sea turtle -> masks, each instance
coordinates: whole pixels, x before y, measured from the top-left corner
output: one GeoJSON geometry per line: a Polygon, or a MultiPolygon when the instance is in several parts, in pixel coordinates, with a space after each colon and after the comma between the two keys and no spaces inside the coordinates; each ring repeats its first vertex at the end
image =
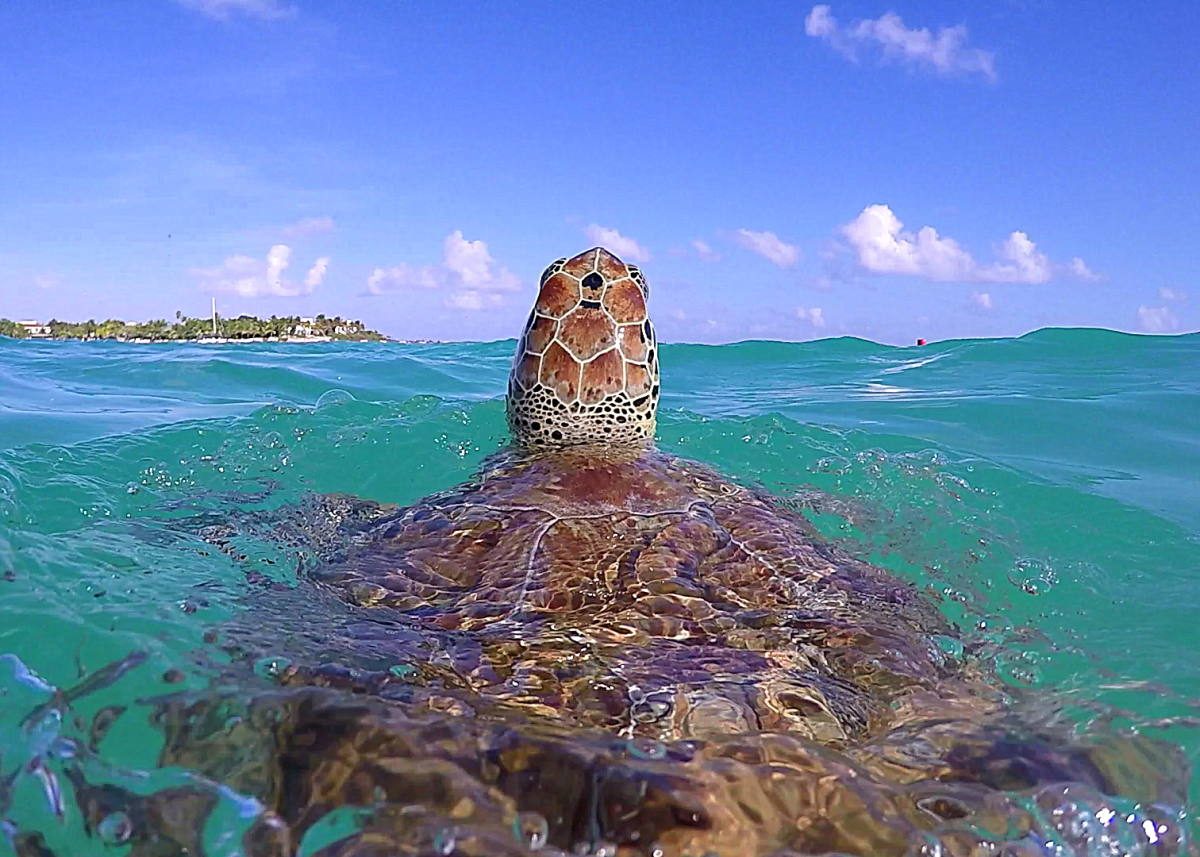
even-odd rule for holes
{"type": "MultiPolygon", "coordinates": [[[[168,735],[163,762],[190,767],[265,801],[297,839],[338,806],[361,806],[360,831],[327,847],[322,854],[519,854],[536,847],[667,855],[802,853],[970,853],[991,835],[1020,849],[1053,832],[1035,807],[1058,800],[1066,782],[1076,807],[1121,790],[1151,799],[1180,800],[1162,753],[1138,742],[1059,742],[1008,712],[1011,697],[980,668],[952,655],[955,631],[917,588],[821,539],[801,514],[700,464],[654,449],[660,365],[644,275],[598,246],[548,266],[516,351],[506,401],[513,446],[489,460],[475,480],[400,510],[326,498],[316,518],[347,521],[345,542],[293,588],[269,587],[241,628],[226,629],[229,644],[283,656],[272,670],[276,688],[181,695],[164,703],[159,717],[168,735]]],[[[185,807],[144,842],[186,842],[185,807]]],[[[272,836],[251,837],[263,854],[289,850],[272,836]]],[[[112,809],[78,782],[82,803],[112,809]]],[[[161,806],[138,817],[168,818],[161,806]]]]}
{"type": "Polygon", "coordinates": [[[901,689],[935,684],[948,670],[930,635],[949,630],[934,606],[912,587],[822,541],[803,517],[695,462],[657,451],[653,446],[660,389],[658,350],[642,272],[599,246],[549,265],[516,351],[505,408],[514,446],[490,460],[476,480],[392,514],[369,530],[354,549],[315,571],[313,578],[359,607],[398,612],[434,630],[468,632],[480,647],[473,688],[488,704],[545,706],[558,721],[671,740],[751,730],[786,731],[840,746],[885,727],[892,718],[888,703],[901,689]],[[563,655],[582,646],[587,655],[564,669],[563,655]]]}

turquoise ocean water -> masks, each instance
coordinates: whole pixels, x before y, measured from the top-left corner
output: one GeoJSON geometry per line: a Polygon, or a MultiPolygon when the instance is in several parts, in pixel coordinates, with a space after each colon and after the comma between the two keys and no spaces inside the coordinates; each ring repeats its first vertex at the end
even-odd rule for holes
{"type": "MultiPolygon", "coordinates": [[[[722,346],[664,345],[659,444],[808,509],[815,491],[825,497],[811,516],[826,535],[928,590],[960,628],[966,645],[992,658],[1007,682],[1044,691],[1069,718],[1162,737],[1180,746],[1194,769],[1200,751],[1200,335],[1149,337],[1083,329],[1039,331],[1016,339],[954,341],[901,349],[847,338],[800,344],[753,342],[722,346]]],[[[277,544],[245,542],[237,556],[210,550],[178,524],[186,519],[284,507],[312,492],[342,492],[403,504],[461,481],[506,440],[502,396],[513,344],[145,345],[0,340],[0,654],[0,854],[14,853],[9,831],[38,829],[57,854],[122,853],[117,833],[89,835],[60,772],[70,754],[61,740],[106,706],[125,707],[101,746],[105,772],[136,780],[147,793],[187,779],[188,771],[157,769],[162,737],[148,721],[152,696],[207,683],[205,632],[235,615],[249,569],[287,583],[295,564],[277,544]],[[111,684],[73,698],[70,717],[46,702],[135,650],[147,657],[111,684]]],[[[213,854],[243,829],[254,802],[229,794],[228,812],[211,820],[204,834],[213,854]]],[[[1194,783],[1189,811],[1200,806],[1194,783]]]]}

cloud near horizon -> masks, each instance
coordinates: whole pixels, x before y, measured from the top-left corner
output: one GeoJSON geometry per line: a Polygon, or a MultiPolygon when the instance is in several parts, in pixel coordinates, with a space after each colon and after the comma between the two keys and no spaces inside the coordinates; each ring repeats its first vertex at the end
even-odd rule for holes
{"type": "Polygon", "coordinates": [[[861,19],[843,27],[833,15],[829,5],[821,4],[812,7],[805,19],[805,33],[810,37],[822,40],[847,59],[857,62],[862,50],[879,50],[883,60],[898,62],[912,67],[930,69],[941,75],[964,74],[978,74],[993,82],[997,79],[994,53],[967,46],[968,32],[964,25],[940,27],[935,34],[925,28],[908,28],[898,14],[888,11],[876,19],[861,19]]]}
{"type": "Polygon", "coordinates": [[[1140,329],[1148,333],[1170,333],[1178,330],[1179,326],[1178,319],[1167,306],[1151,307],[1143,305],[1138,307],[1137,313],[1140,329]]]}
{"type": "Polygon", "coordinates": [[[785,242],[773,232],[767,231],[758,232],[745,228],[739,228],[733,237],[740,246],[765,258],[780,267],[789,267],[797,263],[800,257],[800,252],[797,246],[785,242]]]}
{"type": "Polygon", "coordinates": [[[497,264],[490,254],[486,243],[481,240],[466,240],[461,230],[455,230],[443,240],[443,258],[440,264],[415,266],[402,263],[388,268],[376,267],[367,279],[366,294],[379,296],[411,289],[451,289],[456,290],[443,301],[450,308],[465,310],[477,310],[501,305],[504,301],[501,293],[516,291],[520,286],[520,280],[506,268],[497,264]]]}
{"type": "Polygon", "coordinates": [[[319,257],[308,270],[302,283],[295,283],[285,279],[284,275],[290,264],[292,249],[286,244],[274,244],[263,261],[244,255],[236,255],[226,258],[221,265],[210,268],[197,268],[190,271],[204,291],[232,293],[244,297],[293,297],[311,294],[323,281],[330,265],[330,257],[319,257]]]}
{"type": "Polygon", "coordinates": [[[980,264],[953,239],[939,234],[935,228],[926,225],[914,233],[903,230],[903,224],[887,205],[876,204],[865,207],[854,220],[844,225],[840,230],[855,252],[859,266],[870,273],[910,275],[937,282],[1013,283],[1036,284],[1049,282],[1058,270],[1092,281],[1098,277],[1076,256],[1068,266],[1055,266],[1024,231],[1013,231],[997,250],[998,260],[990,264],[980,264]]]}
{"type": "Polygon", "coordinates": [[[588,239],[596,245],[604,247],[614,253],[624,261],[631,261],[641,263],[649,261],[651,257],[650,251],[634,239],[624,235],[614,228],[606,227],[594,223],[587,226],[583,231],[588,239]]]}

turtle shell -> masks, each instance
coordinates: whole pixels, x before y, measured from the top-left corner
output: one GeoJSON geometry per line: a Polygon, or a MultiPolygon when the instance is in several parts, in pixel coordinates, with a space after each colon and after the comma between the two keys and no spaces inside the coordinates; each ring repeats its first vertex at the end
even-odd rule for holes
{"type": "MultiPolygon", "coordinates": [[[[246,854],[286,854],[335,807],[358,807],[358,830],[314,853],[321,856],[577,853],[633,855],[906,854],[935,844],[946,855],[985,853],[993,828],[1052,835],[1044,819],[1027,811],[1031,789],[1055,812],[1069,783],[1071,807],[1120,793],[1148,802],[1180,803],[1183,761],[1148,738],[1079,739],[1017,716],[998,682],[940,654],[932,635],[954,632],[916,589],[818,539],[804,518],[698,464],[649,450],[601,454],[579,447],[531,456],[511,452],[491,461],[474,482],[400,510],[326,497],[307,511],[319,521],[318,544],[343,544],[293,587],[269,585],[259,590],[245,616],[223,632],[226,645],[252,659],[268,650],[288,658],[267,687],[233,669],[218,689],[179,694],[162,702],[157,719],[165,734],[163,764],[188,768],[260,801],[269,810],[246,835],[246,854]]],[[[214,810],[212,794],[198,786],[146,797],[86,783],[80,775],[74,786],[98,819],[120,806],[134,822],[139,847],[188,846],[214,810]]],[[[291,539],[297,528],[275,524],[276,534],[291,539]]]]}
{"type": "Polygon", "coordinates": [[[907,687],[936,683],[945,668],[928,635],[946,628],[938,613],[914,588],[821,542],[804,519],[692,462],[648,450],[623,458],[573,448],[529,457],[513,456],[494,462],[477,482],[401,511],[369,534],[361,546],[315,572],[316,580],[359,608],[399,613],[431,630],[469,633],[481,646],[469,674],[474,689],[490,704],[544,708],[575,724],[618,729],[667,741],[758,729],[790,731],[840,746],[886,724],[889,697],[907,687]]]}

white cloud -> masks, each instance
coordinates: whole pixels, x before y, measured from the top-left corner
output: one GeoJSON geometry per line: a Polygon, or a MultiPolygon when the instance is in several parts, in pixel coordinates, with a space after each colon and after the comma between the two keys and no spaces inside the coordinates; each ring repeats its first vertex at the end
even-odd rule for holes
{"type": "Polygon", "coordinates": [[[702,261],[709,262],[719,261],[721,257],[708,243],[700,239],[696,239],[691,242],[692,247],[702,261]]]}
{"type": "Polygon", "coordinates": [[[595,244],[607,248],[623,260],[645,263],[651,259],[649,251],[633,238],[621,234],[618,230],[596,224],[589,224],[584,231],[589,240],[595,244]]]}
{"type": "Polygon", "coordinates": [[[329,267],[330,257],[319,257],[306,274],[305,282],[305,286],[310,292],[321,284],[329,267]]]}
{"type": "Polygon", "coordinates": [[[278,244],[272,246],[268,252],[266,261],[267,265],[265,281],[267,293],[277,294],[285,290],[283,274],[290,263],[291,248],[286,245],[278,244]]]}
{"type": "Polygon", "coordinates": [[[842,235],[851,243],[862,269],[879,274],[904,274],[941,282],[1026,283],[1045,283],[1053,277],[1054,266],[1024,231],[1013,231],[998,249],[999,261],[986,265],[980,264],[952,238],[941,236],[932,226],[925,226],[913,233],[903,230],[903,224],[886,204],[869,205],[852,221],[841,228],[842,235]]]}
{"type": "Polygon", "coordinates": [[[1088,281],[1096,281],[1101,279],[1100,275],[1089,268],[1082,258],[1074,256],[1068,266],[1070,274],[1080,279],[1088,281]]]}
{"type": "Polygon", "coordinates": [[[897,13],[888,12],[875,19],[861,19],[843,27],[833,15],[829,5],[821,4],[813,7],[805,19],[805,31],[808,36],[823,40],[848,59],[857,61],[862,50],[878,50],[884,60],[932,70],[939,74],[979,74],[991,81],[996,79],[994,53],[967,46],[968,32],[964,25],[938,28],[936,34],[925,28],[908,28],[897,13]]]}
{"type": "Polygon", "coordinates": [[[467,241],[460,230],[456,230],[444,240],[444,264],[447,270],[469,288],[505,291],[511,291],[519,288],[519,280],[513,274],[503,267],[496,267],[484,241],[467,241]]]}
{"type": "Polygon", "coordinates": [[[919,275],[936,280],[968,279],[975,264],[969,255],[953,239],[940,237],[934,228],[925,226],[915,234],[902,232],[903,225],[887,205],[867,205],[855,220],[842,227],[842,232],[857,252],[860,265],[870,272],[919,275]]]}
{"type": "Polygon", "coordinates": [[[502,304],[502,298],[497,292],[515,291],[520,285],[519,279],[507,269],[496,264],[484,241],[467,241],[460,230],[455,230],[443,240],[443,261],[435,265],[414,266],[402,264],[388,268],[376,267],[367,280],[367,292],[373,296],[409,289],[453,289],[458,290],[446,299],[446,305],[458,309],[481,309],[502,304]]]}
{"type": "Polygon", "coordinates": [[[972,292],[971,299],[975,306],[984,311],[989,311],[993,309],[993,300],[988,292],[972,292]]]}
{"type": "Polygon", "coordinates": [[[814,6],[806,17],[805,22],[805,33],[811,37],[830,39],[834,38],[839,32],[839,27],[832,15],[830,6],[822,4],[814,6]]]}
{"type": "Polygon", "coordinates": [[[819,307],[806,308],[801,306],[796,308],[795,313],[798,318],[806,321],[815,328],[823,328],[827,325],[823,313],[823,309],[819,307]]]}
{"type": "Polygon", "coordinates": [[[40,289],[46,290],[55,288],[61,284],[61,279],[58,275],[51,273],[46,273],[33,276],[33,282],[36,287],[40,289]]]}
{"type": "Polygon", "coordinates": [[[800,252],[798,248],[781,240],[775,233],[768,231],[757,232],[742,227],[735,233],[735,241],[744,248],[764,257],[779,267],[788,267],[793,265],[799,260],[800,252]]]}
{"type": "Polygon", "coordinates": [[[1178,320],[1170,309],[1165,306],[1159,307],[1150,307],[1142,305],[1138,307],[1137,314],[1140,326],[1143,331],[1154,333],[1161,333],[1175,331],[1178,327],[1178,320]]]}
{"type": "Polygon", "coordinates": [[[978,270],[975,274],[980,281],[991,282],[1043,283],[1051,279],[1051,266],[1048,258],[1037,250],[1033,241],[1023,231],[1013,231],[998,251],[1002,261],[978,270]]]}
{"type": "Polygon", "coordinates": [[[1186,300],[1187,294],[1181,290],[1167,287],[1163,287],[1158,290],[1159,298],[1164,301],[1171,302],[1180,302],[1186,300]]]}
{"type": "Polygon", "coordinates": [[[281,3],[277,0],[176,0],[183,6],[194,10],[216,20],[225,21],[237,15],[264,20],[275,20],[290,17],[296,13],[296,7],[281,3]]]}
{"type": "Polygon", "coordinates": [[[320,257],[309,270],[302,285],[285,280],[284,275],[290,264],[291,248],[283,244],[276,244],[271,247],[263,261],[244,255],[229,256],[219,267],[192,269],[191,274],[196,277],[204,290],[215,292],[229,292],[245,297],[282,296],[296,296],[310,294],[321,284],[328,269],[330,261],[329,257],[320,257]]]}
{"type": "Polygon", "coordinates": [[[280,233],[283,237],[290,239],[331,232],[336,228],[333,218],[326,216],[304,218],[281,228],[280,233]]]}

